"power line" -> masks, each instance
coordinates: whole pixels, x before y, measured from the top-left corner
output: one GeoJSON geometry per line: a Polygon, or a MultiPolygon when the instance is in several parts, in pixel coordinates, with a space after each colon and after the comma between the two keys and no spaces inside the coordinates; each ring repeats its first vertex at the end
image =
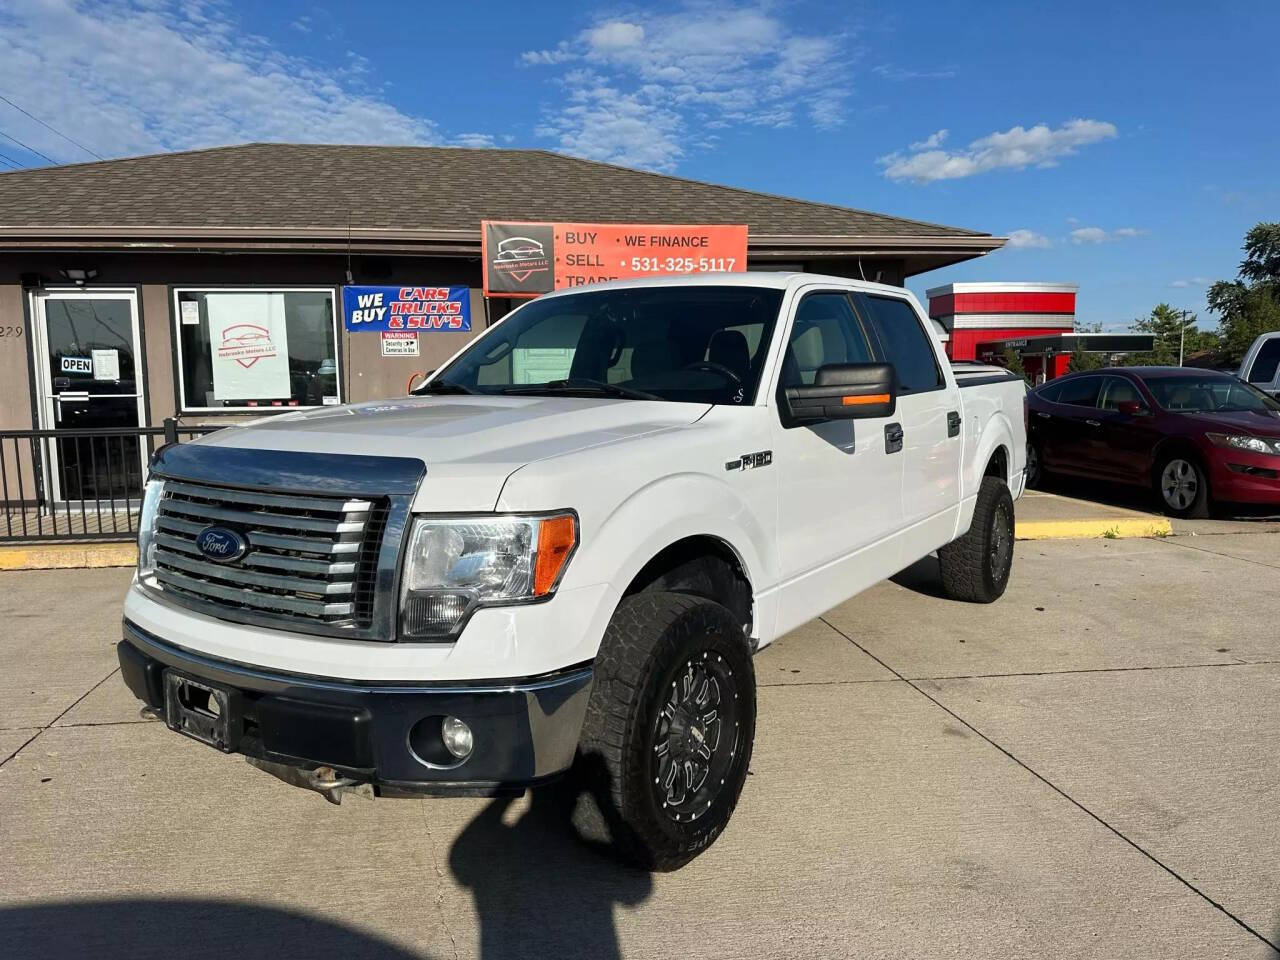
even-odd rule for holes
{"type": "Polygon", "coordinates": [[[42,126],[100,160],[106,159],[83,144],[58,130],[2,95],[0,95],[0,100],[9,105],[42,126]]]}
{"type": "Polygon", "coordinates": [[[58,162],[37,150],[1,130],[0,135],[16,144],[23,149],[56,165],[58,162]]]}
{"type": "Polygon", "coordinates": [[[16,161],[0,152],[0,162],[6,165],[10,169],[16,170],[21,169],[21,165],[16,161]]]}

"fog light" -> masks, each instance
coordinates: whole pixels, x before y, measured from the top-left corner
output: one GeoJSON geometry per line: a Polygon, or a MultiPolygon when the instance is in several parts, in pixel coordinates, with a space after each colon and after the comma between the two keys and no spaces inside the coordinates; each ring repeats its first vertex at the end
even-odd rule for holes
{"type": "Polygon", "coordinates": [[[472,752],[474,745],[473,733],[469,726],[461,719],[451,716],[446,716],[442,725],[441,736],[445,746],[452,755],[460,760],[466,759],[472,752]]]}

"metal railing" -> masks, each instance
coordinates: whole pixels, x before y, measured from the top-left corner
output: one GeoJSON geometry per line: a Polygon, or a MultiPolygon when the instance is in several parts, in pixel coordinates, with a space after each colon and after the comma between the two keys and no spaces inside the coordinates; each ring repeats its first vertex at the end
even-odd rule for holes
{"type": "Polygon", "coordinates": [[[197,437],[220,428],[215,426],[185,427],[168,418],[162,427],[138,427],[0,431],[0,542],[44,542],[78,540],[127,541],[137,538],[137,520],[149,459],[159,446],[197,437]]]}

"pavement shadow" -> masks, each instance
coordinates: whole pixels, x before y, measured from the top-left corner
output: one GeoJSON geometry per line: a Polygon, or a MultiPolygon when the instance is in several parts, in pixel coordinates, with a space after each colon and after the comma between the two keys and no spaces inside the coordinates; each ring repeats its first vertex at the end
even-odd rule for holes
{"type": "MultiPolygon", "coordinates": [[[[1059,475],[1046,475],[1038,489],[1043,492],[1151,514],[1165,515],[1155,496],[1149,489],[1118,483],[1059,475]]],[[[1215,504],[1214,519],[1242,521],[1273,521],[1280,518],[1280,511],[1272,505],[1225,504],[1215,504]]]]}
{"type": "Polygon", "coordinates": [[[891,582],[925,596],[942,599],[946,597],[943,589],[939,562],[937,556],[929,555],[915,562],[890,578],[891,582]]]}
{"type": "Polygon", "coordinates": [[[171,960],[188,957],[237,957],[246,960],[313,960],[318,957],[340,957],[344,960],[426,960],[426,954],[413,953],[366,932],[303,913],[231,901],[156,898],[47,903],[0,907],[0,955],[19,958],[119,960],[171,960]]]}
{"type": "Polygon", "coordinates": [[[622,956],[615,926],[615,907],[639,905],[652,894],[652,875],[616,860],[603,845],[591,843],[577,836],[570,819],[577,798],[570,783],[562,782],[533,790],[530,805],[513,824],[506,822],[515,798],[498,798],[487,805],[457,837],[450,852],[450,869],[459,883],[471,890],[480,926],[480,956],[485,960],[522,957],[587,958],[610,960],[622,956]]]}

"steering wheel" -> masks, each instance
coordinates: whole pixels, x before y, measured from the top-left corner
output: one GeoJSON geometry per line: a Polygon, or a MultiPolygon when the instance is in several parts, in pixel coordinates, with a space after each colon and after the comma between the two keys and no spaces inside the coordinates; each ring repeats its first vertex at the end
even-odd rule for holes
{"type": "Polygon", "coordinates": [[[733,385],[740,386],[744,384],[743,378],[737,373],[725,365],[714,361],[706,360],[700,360],[688,364],[681,369],[686,370],[701,370],[720,374],[730,381],[733,385]]]}

